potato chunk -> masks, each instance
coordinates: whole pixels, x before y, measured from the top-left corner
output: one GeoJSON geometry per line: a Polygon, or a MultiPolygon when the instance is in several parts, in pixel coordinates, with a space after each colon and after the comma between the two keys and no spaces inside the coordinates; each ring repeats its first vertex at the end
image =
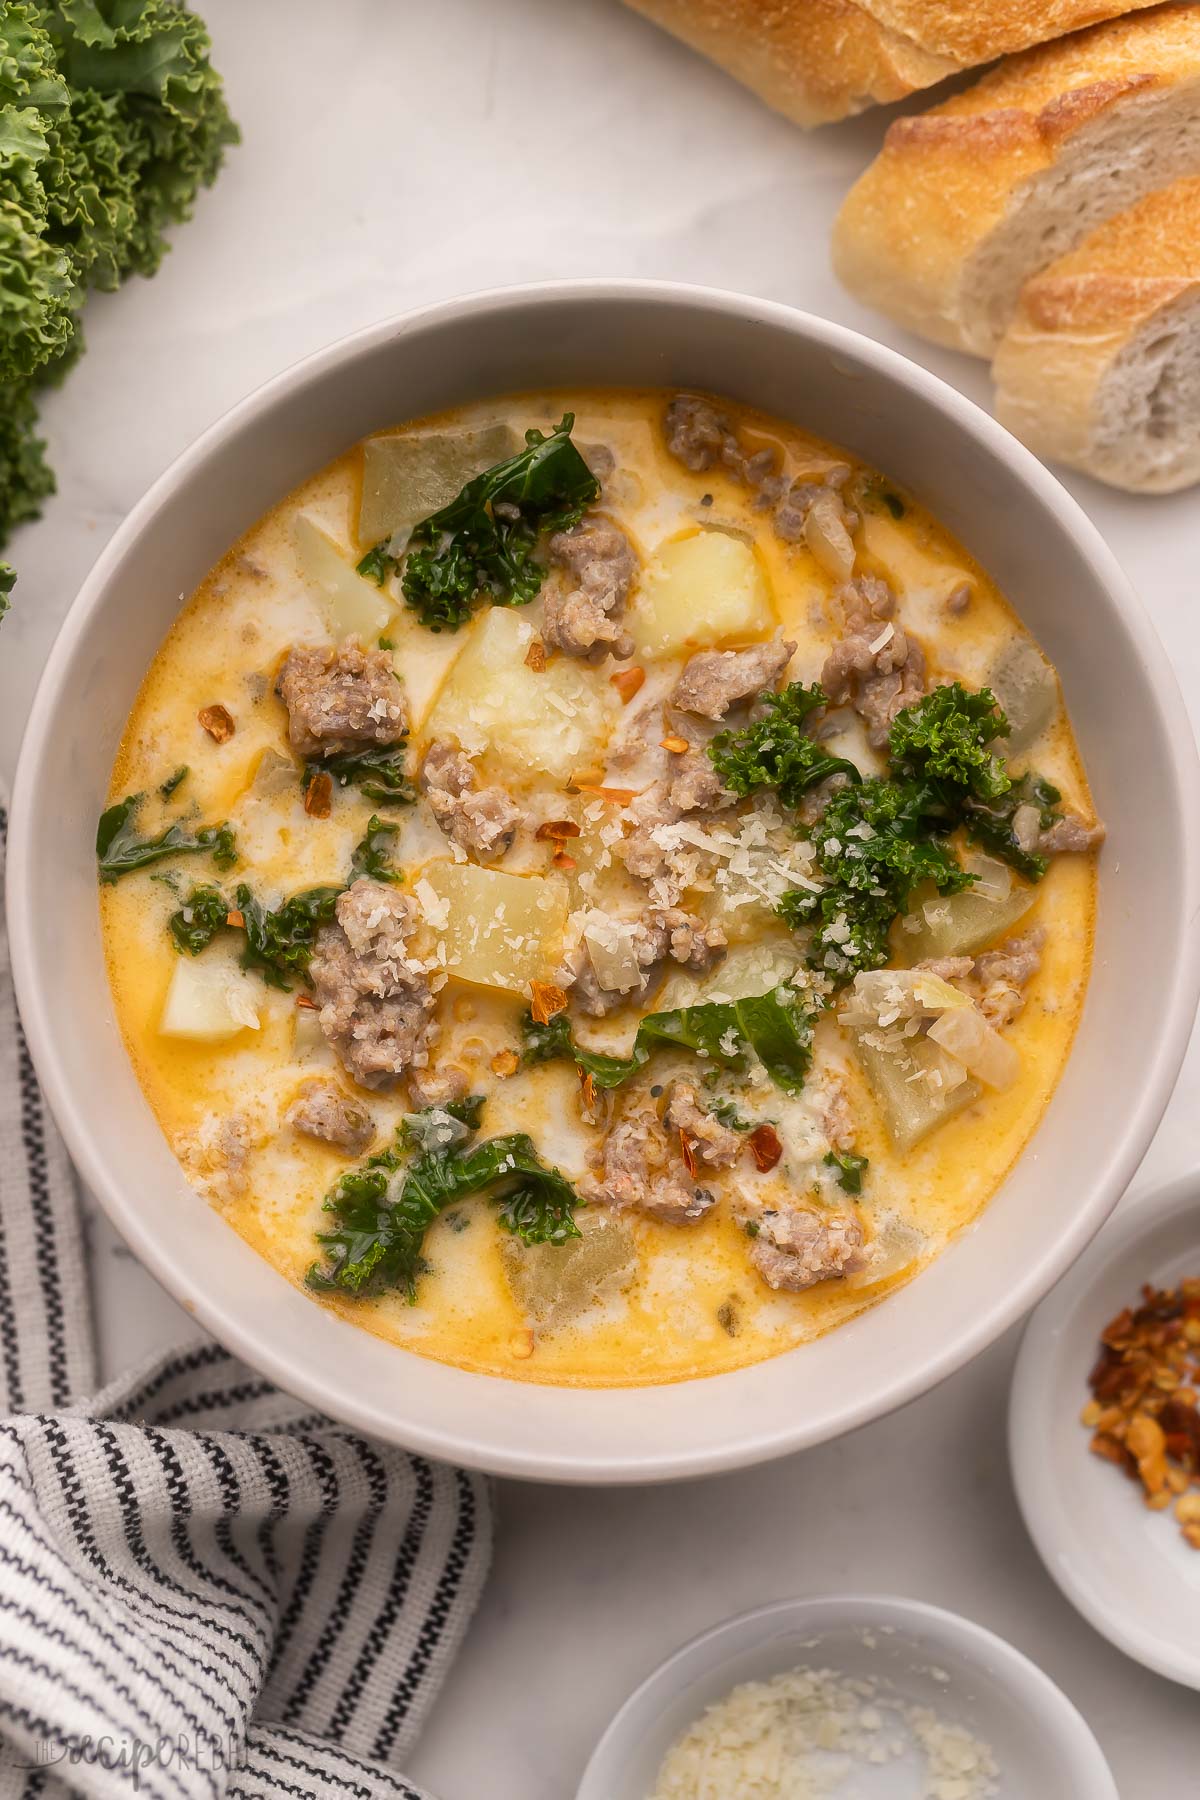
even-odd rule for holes
{"type": "Polygon", "coordinates": [[[1000,655],[991,672],[988,683],[1009,720],[1010,734],[999,743],[1002,753],[1012,756],[1028,747],[1046,728],[1058,712],[1061,698],[1057,676],[1032,639],[1022,636],[1013,640],[1000,655]]]}
{"type": "Polygon", "coordinates": [[[340,550],[322,528],[306,513],[296,515],[293,527],[293,542],[301,574],[317,592],[330,634],[337,643],[354,634],[370,646],[385,629],[392,615],[392,609],[381,589],[357,574],[348,551],[340,550]]]}
{"type": "Polygon", "coordinates": [[[514,454],[519,444],[515,431],[507,424],[497,423],[474,430],[393,434],[368,439],[364,446],[363,482],[359,524],[359,540],[366,549],[400,531],[408,531],[454,499],[466,483],[477,474],[514,454]]]}
{"type": "Polygon", "coordinates": [[[907,1149],[980,1096],[980,1087],[938,1045],[927,1038],[916,1037],[905,1047],[904,1057],[880,1050],[866,1040],[867,1033],[852,1032],[856,1055],[879,1106],[889,1133],[898,1149],[907,1149]]]}
{"type": "Polygon", "coordinates": [[[447,970],[460,980],[519,994],[527,992],[530,981],[547,978],[560,954],[567,913],[567,887],[560,877],[521,877],[467,863],[437,862],[427,866],[413,891],[426,919],[444,947],[447,970]]]}
{"type": "Polygon", "coordinates": [[[539,673],[524,662],[533,635],[530,623],[506,608],[492,608],[476,621],[425,723],[430,737],[454,739],[469,756],[491,750],[505,767],[545,773],[562,782],[580,767],[593,765],[612,727],[617,701],[608,684],[590,677],[568,658],[560,657],[539,673]]]}
{"type": "Polygon", "coordinates": [[[636,1245],[629,1224],[615,1216],[593,1213],[590,1209],[578,1218],[581,1235],[560,1246],[544,1245],[525,1246],[509,1235],[502,1239],[501,1248],[505,1274],[514,1299],[531,1325],[545,1332],[570,1324],[594,1304],[621,1292],[631,1284],[637,1269],[636,1245]]]}
{"type": "Polygon", "coordinates": [[[765,577],[752,548],[741,538],[711,528],[662,544],[643,573],[639,592],[626,617],[638,654],[649,657],[679,655],[703,646],[748,642],[768,636],[778,624],[765,577]]]}
{"type": "Polygon", "coordinates": [[[1013,882],[1007,895],[1002,896],[968,889],[947,897],[931,892],[918,898],[911,913],[896,934],[896,943],[908,963],[975,954],[1008,930],[1029,911],[1037,896],[1034,889],[1024,882],[1013,882]]]}
{"type": "Polygon", "coordinates": [[[254,986],[241,973],[224,962],[191,961],[182,957],[176,962],[159,1025],[161,1035],[199,1042],[219,1042],[233,1037],[245,1029],[259,1030],[259,1017],[254,986]]]}

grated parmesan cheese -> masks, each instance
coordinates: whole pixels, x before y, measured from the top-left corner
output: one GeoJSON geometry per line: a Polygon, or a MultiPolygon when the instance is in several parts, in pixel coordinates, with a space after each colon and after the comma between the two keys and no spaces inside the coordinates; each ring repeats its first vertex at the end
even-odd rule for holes
{"type": "Polygon", "coordinates": [[[987,1800],[998,1794],[998,1768],[990,1749],[961,1726],[945,1721],[929,1707],[908,1702],[885,1681],[856,1679],[831,1671],[799,1668],[765,1681],[743,1683],[710,1707],[670,1748],[648,1800],[851,1800],[863,1791],[856,1775],[869,1768],[917,1765],[912,1784],[887,1789],[915,1800],[987,1800]]]}

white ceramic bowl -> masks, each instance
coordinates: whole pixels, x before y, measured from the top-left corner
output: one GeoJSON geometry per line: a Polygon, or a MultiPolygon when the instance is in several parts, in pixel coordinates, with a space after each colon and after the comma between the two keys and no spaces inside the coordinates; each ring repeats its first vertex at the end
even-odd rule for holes
{"type": "Polygon", "coordinates": [[[431,1454],[523,1477],[633,1482],[699,1474],[782,1454],[848,1430],[906,1401],[967,1362],[1043,1295],[1094,1234],[1137,1167],[1172,1089],[1195,1008],[1198,980],[1197,770],[1194,744],[1169,666],[1137,601],[1095,530],[1052,477],[991,419],[919,367],[842,328],[763,301],[664,284],[585,282],[496,292],[449,303],[365,331],[289,370],[232,411],[174,464],[117,531],[80,593],[54,648],[32,711],[14,792],[8,909],[20,1006],[39,1073],[76,1163],[134,1252],[206,1328],[279,1384],[363,1431],[431,1454]],[[914,1284],[820,1342],[731,1375],[634,1391],[555,1389],[469,1374],[405,1353],[334,1317],[271,1270],[185,1185],[124,1055],[107,986],[98,927],[93,836],[119,734],[139,684],[184,595],[254,518],[346,446],[378,427],[493,392],[594,382],[704,386],[785,415],[861,454],[925,500],[1001,583],[1059,668],[1100,809],[1109,826],[1093,982],[1076,1051],[1036,1137],[979,1223],[914,1284]]]}
{"type": "Polygon", "coordinates": [[[1200,1554],[1186,1544],[1172,1515],[1147,1510],[1139,1487],[1088,1450],[1089,1436],[1078,1417],[1090,1397],[1086,1380],[1098,1354],[1101,1329],[1127,1305],[1135,1305],[1144,1282],[1167,1288],[1200,1273],[1200,1175],[1193,1173],[1149,1197],[1130,1199],[1073,1270],[1036,1311],[1026,1331],[1015,1370],[1010,1407],[1010,1453],[1018,1497],[1028,1529],[1051,1575],[1071,1602],[1109,1641],[1156,1672],[1200,1689],[1200,1554]]]}
{"type": "MultiPolygon", "coordinates": [[[[783,1601],[720,1624],[687,1644],[646,1679],[616,1715],[588,1764],[575,1800],[646,1800],[670,1744],[711,1705],[741,1682],[764,1680],[798,1667],[830,1669],[852,1678],[884,1684],[905,1703],[931,1707],[942,1721],[962,1727],[990,1748],[998,1768],[997,1800],[1119,1800],[1114,1779],[1090,1729],[1072,1703],[1036,1665],[1003,1640],[962,1617],[916,1601],[898,1598],[845,1595],[783,1601]]],[[[856,1772],[855,1792],[867,1797],[917,1793],[915,1760],[856,1772]]]]}

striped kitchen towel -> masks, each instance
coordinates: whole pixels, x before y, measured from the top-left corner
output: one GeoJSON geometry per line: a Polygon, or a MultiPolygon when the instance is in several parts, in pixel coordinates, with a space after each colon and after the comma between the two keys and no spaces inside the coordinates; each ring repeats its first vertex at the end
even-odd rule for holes
{"type": "Polygon", "coordinates": [[[158,1360],[87,1400],[94,1372],[89,1307],[72,1172],[42,1101],[13,1003],[6,942],[0,920],[0,1798],[151,1795],[157,1800],[258,1800],[267,1795],[319,1800],[420,1799],[399,1771],[458,1647],[482,1589],[490,1554],[489,1494],[483,1479],[357,1437],[283,1394],[209,1341],[158,1360]]]}

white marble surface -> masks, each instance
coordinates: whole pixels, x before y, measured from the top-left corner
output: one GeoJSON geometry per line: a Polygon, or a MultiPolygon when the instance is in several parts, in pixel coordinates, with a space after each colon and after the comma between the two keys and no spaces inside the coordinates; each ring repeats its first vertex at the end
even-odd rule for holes
{"type": "MultiPolygon", "coordinates": [[[[157,278],[89,308],[89,355],[45,411],[61,493],[13,548],[23,581],[0,648],[0,775],[10,777],[35,678],[75,588],[115,524],[164,465],[228,405],[291,360],[360,325],[427,299],[518,280],[594,273],[666,276],[745,289],[837,317],[914,353],[975,398],[987,398],[983,368],[911,342],[842,296],[827,270],[827,229],[842,193],[879,141],[883,114],[806,138],[611,0],[340,0],[202,0],[246,140],[157,278]]],[[[1198,1790],[1200,1702],[1112,1652],[1064,1603],[1042,1572],[1015,1511],[1004,1451],[1004,1413],[1013,1339],[901,1414],[797,1460],[675,1489],[583,1492],[501,1486],[496,1571],[473,1632],[410,1770],[447,1800],[560,1800],[571,1792],[592,1743],[631,1684],[685,1637],[730,1613],[787,1593],[851,1587],[910,1593],[963,1611],[1011,1638],[1061,1683],[1090,1719],[1114,1765],[1124,1800],[1183,1800],[1198,1790]]],[[[1200,547],[1197,496],[1139,502],[1071,481],[1142,590],[1190,696],[1200,694],[1200,656],[1193,612],[1200,547]]],[[[187,1321],[95,1219],[91,1226],[106,1368],[189,1332],[187,1321]]],[[[1200,1061],[1195,1052],[1141,1177],[1149,1183],[1200,1162],[1200,1061]]]]}

